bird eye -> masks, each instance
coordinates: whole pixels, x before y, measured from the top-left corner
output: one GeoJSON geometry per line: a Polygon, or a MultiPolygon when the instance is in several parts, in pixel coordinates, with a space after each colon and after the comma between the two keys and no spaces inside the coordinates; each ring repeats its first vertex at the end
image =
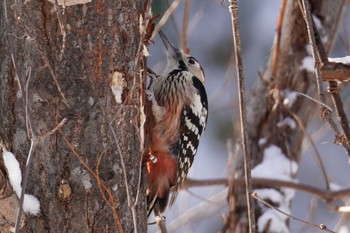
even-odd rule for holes
{"type": "Polygon", "coordinates": [[[193,58],[189,58],[188,63],[194,65],[195,64],[195,60],[193,58]]]}

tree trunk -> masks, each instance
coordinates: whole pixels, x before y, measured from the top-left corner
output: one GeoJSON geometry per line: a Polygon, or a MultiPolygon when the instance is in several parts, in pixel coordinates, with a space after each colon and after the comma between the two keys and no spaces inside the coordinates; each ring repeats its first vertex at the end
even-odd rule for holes
{"type": "MultiPolygon", "coordinates": [[[[0,7],[0,57],[1,67],[0,90],[0,149],[12,152],[19,161],[23,176],[32,138],[34,149],[30,166],[26,193],[32,194],[39,199],[41,213],[36,216],[26,214],[21,230],[30,232],[146,232],[147,222],[146,212],[145,183],[141,178],[141,159],[144,141],[143,124],[142,75],[140,71],[144,68],[144,57],[139,53],[144,44],[140,22],[143,23],[150,6],[149,1],[126,0],[66,1],[48,1],[44,0],[22,1],[4,0],[0,7]]],[[[13,193],[7,190],[7,195],[2,195],[1,205],[0,232],[9,232],[14,225],[18,204],[13,193]],[[5,207],[2,203],[13,204],[5,214],[5,207]]],[[[0,189],[7,181],[8,175],[0,155],[0,173],[7,179],[0,179],[0,189]]]]}
{"type": "MultiPolygon", "coordinates": [[[[280,150],[279,155],[283,155],[295,168],[300,159],[304,132],[300,127],[299,122],[306,128],[310,115],[316,111],[316,104],[310,104],[310,100],[304,97],[298,97],[290,107],[283,104],[284,97],[287,97],[289,92],[300,92],[313,97],[317,99],[315,75],[302,67],[303,59],[311,55],[308,51],[309,42],[305,23],[297,1],[293,0],[287,0],[283,21],[278,56],[278,58],[274,64],[274,51],[277,45],[275,41],[266,70],[258,80],[252,91],[247,108],[247,112],[251,154],[251,169],[261,164],[267,149],[280,150]],[[293,119],[296,127],[291,127],[284,119],[293,119]]],[[[310,1],[313,16],[317,18],[322,26],[319,37],[327,39],[322,41],[327,53],[332,49],[344,7],[346,1],[338,0],[324,0],[322,1],[310,1]]],[[[234,196],[231,206],[230,220],[226,226],[227,232],[247,232],[248,226],[246,201],[244,188],[234,187],[234,191],[230,194],[234,196]]],[[[271,228],[273,219],[265,222],[261,218],[267,210],[260,202],[256,211],[256,221],[260,232],[276,232],[271,228]]],[[[280,209],[289,208],[293,196],[288,196],[284,188],[271,190],[280,194],[285,203],[281,204],[272,199],[262,198],[280,209]]],[[[292,169],[289,175],[291,180],[295,177],[296,169],[292,169]]],[[[276,172],[274,177],[267,178],[283,179],[276,172]]],[[[288,219],[286,218],[283,224],[288,228],[288,219]]],[[[243,175],[243,170],[238,170],[238,174],[243,175]]],[[[238,165],[237,168],[243,168],[243,165],[238,165]]]]}

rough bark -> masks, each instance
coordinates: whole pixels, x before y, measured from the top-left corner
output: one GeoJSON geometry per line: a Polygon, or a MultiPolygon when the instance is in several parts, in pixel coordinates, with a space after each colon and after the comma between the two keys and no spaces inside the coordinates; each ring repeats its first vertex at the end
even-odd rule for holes
{"type": "MultiPolygon", "coordinates": [[[[143,107],[141,99],[142,82],[140,70],[143,64],[139,49],[143,42],[140,33],[140,18],[148,9],[150,3],[146,0],[103,1],[99,0],[76,5],[64,6],[44,0],[23,1],[5,0],[0,4],[0,57],[1,67],[0,90],[0,148],[14,153],[21,166],[23,175],[31,138],[35,131],[39,137],[54,129],[65,117],[68,121],[59,129],[36,144],[31,165],[26,192],[34,195],[39,199],[42,213],[38,216],[25,215],[25,222],[21,230],[28,232],[119,232],[116,214],[120,217],[121,224],[124,232],[146,232],[146,203],[144,182],[140,181],[142,145],[142,134],[140,130],[143,107]],[[102,197],[101,192],[108,198],[106,190],[100,189],[96,177],[84,166],[83,161],[93,172],[98,173],[101,180],[112,193],[115,206],[115,212],[102,197]],[[120,104],[116,101],[111,86],[123,91],[120,104]],[[17,77],[24,87],[28,85],[24,90],[20,90],[17,77]],[[134,215],[133,219],[131,206],[136,204],[134,215]],[[28,127],[28,118],[31,118],[32,128],[28,127]],[[127,188],[129,192],[129,201],[127,195],[127,188]]],[[[12,212],[6,216],[1,211],[0,232],[9,232],[9,228],[14,226],[14,214],[18,210],[12,206],[12,212]]],[[[0,172],[7,177],[7,172],[0,156],[0,172]]],[[[2,200],[2,203],[8,203],[15,194],[2,200]]]]}
{"type": "MultiPolygon", "coordinates": [[[[264,72],[258,79],[252,91],[247,107],[247,112],[251,153],[252,160],[251,167],[253,168],[262,161],[264,149],[271,145],[275,145],[281,149],[284,155],[289,159],[298,163],[301,155],[301,147],[304,137],[303,132],[298,126],[294,129],[287,127],[278,127],[277,123],[286,118],[291,117],[291,112],[295,113],[301,120],[303,125],[306,127],[308,123],[309,117],[317,111],[317,104],[311,104],[309,99],[298,97],[296,102],[288,112],[283,105],[283,96],[286,90],[301,92],[307,95],[317,97],[316,92],[316,84],[314,74],[300,68],[305,57],[310,55],[307,50],[308,46],[308,38],[305,23],[298,5],[298,1],[288,0],[287,3],[282,28],[281,41],[277,63],[277,72],[273,76],[273,52],[271,52],[270,59],[264,72]],[[262,146],[258,141],[263,138],[267,140],[262,146]]],[[[334,40],[337,34],[337,30],[345,3],[341,0],[326,0],[322,1],[310,1],[313,15],[319,19],[322,25],[321,38],[329,38],[323,41],[328,53],[332,47],[334,40]]],[[[244,189],[235,187],[233,193],[235,200],[230,204],[233,205],[230,214],[230,218],[227,226],[228,232],[247,232],[247,215],[244,189]]],[[[256,219],[258,220],[262,213],[261,209],[256,209],[256,219]]],[[[242,176],[243,172],[241,169],[236,172],[242,176]]],[[[276,43],[275,42],[272,51],[275,49],[276,43]]],[[[270,232],[268,228],[263,232],[270,232]]],[[[239,163],[243,164],[242,160],[239,163]]]]}

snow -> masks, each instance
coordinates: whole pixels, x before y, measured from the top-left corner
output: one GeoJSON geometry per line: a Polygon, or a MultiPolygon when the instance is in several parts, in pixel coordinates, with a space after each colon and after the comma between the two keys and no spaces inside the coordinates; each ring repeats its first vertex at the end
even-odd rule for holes
{"type": "Polygon", "coordinates": [[[16,192],[17,196],[20,196],[21,194],[21,187],[22,177],[20,167],[18,162],[15,157],[11,152],[5,151],[3,153],[4,164],[8,172],[9,180],[12,187],[15,192],[16,192]]]}
{"type": "MultiPolygon", "coordinates": [[[[252,177],[276,179],[287,181],[296,182],[293,177],[297,171],[298,166],[296,162],[289,159],[285,156],[280,148],[275,145],[271,145],[264,150],[264,154],[262,162],[252,169],[251,173],[252,177]]],[[[272,201],[277,208],[289,214],[290,212],[290,202],[295,194],[295,190],[288,188],[280,188],[279,190],[271,188],[266,188],[264,189],[258,189],[253,191],[257,193],[257,195],[263,199],[272,201]]],[[[274,210],[265,208],[262,215],[258,218],[258,228],[261,232],[269,223],[269,232],[273,232],[284,233],[289,231],[285,221],[288,217],[274,210]]],[[[287,122],[291,120],[286,118],[287,122]]]]}
{"type": "Polygon", "coordinates": [[[258,231],[262,233],[266,224],[269,224],[269,232],[282,233],[289,233],[288,227],[284,221],[284,219],[279,217],[279,216],[283,216],[281,214],[277,213],[273,210],[272,209],[268,209],[259,217],[258,222],[258,231]]]}
{"type": "Polygon", "coordinates": [[[268,199],[275,203],[280,202],[282,202],[281,201],[283,197],[281,193],[275,189],[267,188],[263,188],[265,189],[259,189],[255,190],[255,193],[262,199],[268,199]]]}
{"type": "Polygon", "coordinates": [[[304,57],[304,58],[302,62],[302,65],[300,67],[301,70],[304,69],[307,71],[312,72],[314,72],[314,67],[315,67],[313,59],[311,56],[308,56],[304,57]]]}
{"type": "Polygon", "coordinates": [[[350,233],[350,228],[347,226],[341,226],[339,230],[339,233],[350,233]]]}
{"type": "Polygon", "coordinates": [[[25,194],[24,198],[23,207],[24,212],[29,213],[33,215],[38,215],[40,212],[40,203],[38,199],[34,196],[33,195],[25,194]]]}
{"type": "Polygon", "coordinates": [[[344,56],[346,57],[332,58],[328,58],[328,59],[330,62],[341,63],[348,65],[350,64],[350,56],[344,56]]]}
{"type": "Polygon", "coordinates": [[[316,15],[313,14],[312,16],[316,27],[321,37],[322,42],[325,43],[328,41],[328,36],[324,32],[324,28],[322,24],[322,20],[316,15]]]}
{"type": "Polygon", "coordinates": [[[316,15],[312,15],[315,25],[318,30],[321,30],[323,27],[321,21],[316,15]]]}
{"type": "Polygon", "coordinates": [[[288,107],[291,108],[292,106],[295,102],[298,96],[298,92],[288,90],[287,88],[285,91],[284,89],[283,95],[284,93],[284,97],[283,104],[288,107]]]}
{"type": "Polygon", "coordinates": [[[294,180],[290,177],[297,172],[297,167],[298,167],[296,162],[288,159],[282,152],[280,148],[274,145],[271,145],[264,150],[264,154],[263,161],[255,167],[251,171],[252,177],[269,178],[275,179],[277,177],[281,180],[292,181],[294,180]]]}
{"type": "Polygon", "coordinates": [[[259,147],[260,146],[263,146],[265,143],[266,145],[267,139],[265,138],[260,138],[258,142],[259,147]]]}
{"type": "Polygon", "coordinates": [[[339,185],[335,183],[331,182],[329,183],[330,189],[330,190],[334,191],[338,191],[342,189],[343,188],[339,185]]]}
{"type": "MultiPolygon", "coordinates": [[[[22,189],[21,184],[22,180],[22,176],[19,164],[12,152],[4,151],[3,154],[4,164],[7,170],[10,184],[18,197],[22,196],[21,195],[22,189]]],[[[25,194],[24,198],[23,207],[24,212],[36,215],[40,213],[40,203],[38,199],[32,195],[25,194]]]]}
{"type": "MultiPolygon", "coordinates": [[[[310,72],[314,72],[314,62],[312,57],[310,56],[305,56],[300,67],[300,69],[304,69],[310,72]]],[[[350,65],[350,56],[347,56],[343,57],[333,58],[329,58],[327,59],[331,62],[339,63],[342,63],[346,65],[350,65]]]]}
{"type": "Polygon", "coordinates": [[[288,117],[285,118],[281,121],[277,123],[277,127],[281,128],[287,126],[288,126],[292,129],[295,129],[296,127],[296,123],[292,118],[288,117]]]}
{"type": "Polygon", "coordinates": [[[143,48],[142,52],[145,57],[148,57],[150,54],[148,49],[145,44],[144,46],[143,44],[143,48]]]}

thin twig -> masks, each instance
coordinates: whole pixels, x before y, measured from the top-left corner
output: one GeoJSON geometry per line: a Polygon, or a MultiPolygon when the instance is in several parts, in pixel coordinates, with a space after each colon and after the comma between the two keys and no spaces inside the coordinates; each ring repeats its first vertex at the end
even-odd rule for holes
{"type": "Polygon", "coordinates": [[[228,161],[227,165],[228,169],[228,180],[227,178],[228,186],[228,198],[227,196],[229,207],[229,217],[221,230],[221,232],[227,232],[228,230],[235,231],[236,227],[236,211],[237,199],[236,195],[238,192],[236,191],[237,189],[235,185],[235,176],[237,168],[238,162],[235,161],[239,161],[238,156],[240,156],[239,150],[240,148],[240,144],[236,143],[234,148],[232,137],[227,140],[228,161]]]}
{"type": "MultiPolygon", "coordinates": [[[[29,175],[30,168],[31,162],[32,164],[33,153],[37,144],[44,140],[47,137],[51,135],[61,127],[63,126],[66,121],[65,117],[54,129],[48,132],[42,136],[39,136],[35,137],[32,130],[32,134],[31,143],[27,158],[24,174],[22,181],[22,186],[21,195],[19,201],[19,207],[16,219],[15,232],[17,233],[19,230],[21,217],[23,209],[24,198],[28,179],[29,175]]],[[[30,116],[30,114],[27,115],[30,116]]],[[[32,125],[31,128],[32,129],[32,125]]]]}
{"type": "Polygon", "coordinates": [[[229,10],[231,14],[232,25],[234,46],[234,50],[236,62],[237,75],[238,79],[239,98],[240,116],[241,127],[242,145],[243,152],[244,158],[244,169],[246,188],[246,194],[248,213],[249,233],[255,232],[256,227],[255,225],[255,221],[254,204],[252,200],[250,195],[252,192],[250,163],[251,159],[247,126],[246,106],[245,95],[245,89],[243,69],[243,64],[241,54],[240,36],[239,31],[238,9],[238,5],[237,0],[229,0],[229,10]]]}
{"type": "Polygon", "coordinates": [[[19,203],[19,208],[17,214],[15,228],[15,233],[18,233],[21,223],[21,219],[23,208],[24,199],[25,193],[26,188],[29,174],[30,164],[31,166],[32,157],[35,147],[37,143],[35,142],[34,138],[32,138],[30,148],[28,153],[27,160],[25,168],[24,177],[22,180],[22,186],[20,198],[19,203]]]}
{"type": "Polygon", "coordinates": [[[116,135],[115,131],[112,126],[113,120],[109,125],[110,129],[112,132],[117,148],[120,159],[123,172],[124,184],[125,184],[127,199],[129,208],[130,207],[132,214],[134,226],[134,232],[137,233],[137,225],[138,227],[137,220],[136,210],[135,207],[134,202],[132,202],[130,193],[129,188],[129,183],[127,178],[126,165],[125,167],[124,157],[122,153],[118,139],[116,135]]]}
{"type": "Polygon", "coordinates": [[[344,133],[346,140],[342,141],[343,148],[347,148],[348,155],[350,156],[350,128],[348,119],[344,110],[343,103],[340,96],[339,91],[338,85],[336,81],[330,81],[329,84],[328,91],[331,95],[334,106],[336,111],[337,117],[340,123],[342,129],[344,133]]]}
{"type": "MultiPolygon", "coordinates": [[[[309,204],[308,207],[309,210],[306,217],[306,221],[310,222],[314,219],[317,212],[317,209],[319,202],[320,199],[316,196],[313,196],[311,199],[309,204]]],[[[307,232],[307,225],[303,225],[299,231],[297,232],[299,233],[303,233],[307,232]]]]}
{"type": "MultiPolygon", "coordinates": [[[[140,152],[138,175],[138,183],[137,190],[134,202],[132,205],[135,206],[137,205],[141,186],[142,181],[142,177],[143,157],[143,153],[145,146],[146,143],[145,138],[145,130],[146,124],[145,126],[146,121],[145,106],[145,99],[143,95],[140,99],[140,122],[139,126],[140,130],[139,134],[140,134],[140,152]]],[[[145,87],[144,82],[143,84],[142,80],[146,80],[146,72],[141,72],[140,75],[140,80],[141,90],[145,87]]],[[[146,62],[142,63],[145,64],[145,63],[146,62]]]]}
{"type": "Polygon", "coordinates": [[[36,137],[36,141],[38,142],[41,141],[50,136],[63,126],[68,120],[67,118],[63,118],[62,121],[51,130],[47,132],[43,135],[39,136],[36,137]]]}
{"type": "MultiPolygon", "coordinates": [[[[60,53],[59,58],[60,62],[62,59],[65,51],[66,45],[66,35],[65,26],[62,21],[61,14],[58,8],[58,5],[57,0],[55,0],[53,6],[54,4],[54,10],[56,13],[60,29],[60,30],[62,34],[62,41],[60,53]]],[[[63,10],[65,9],[64,7],[63,10]]]]}
{"type": "MultiPolygon", "coordinates": [[[[228,189],[224,189],[207,198],[209,200],[205,202],[201,202],[197,205],[188,209],[181,213],[179,217],[172,221],[167,224],[168,231],[171,232],[178,230],[183,226],[187,224],[193,224],[193,223],[202,219],[206,219],[225,208],[224,200],[225,201],[226,200],[228,189]],[[222,205],[214,205],[211,203],[222,203],[222,205]]],[[[159,231],[156,232],[159,233],[159,231]]]]}
{"type": "Polygon", "coordinates": [[[282,0],[280,9],[280,13],[278,18],[276,32],[276,44],[274,47],[272,54],[272,79],[275,80],[277,69],[278,60],[280,45],[282,31],[282,27],[284,19],[286,6],[286,0],[282,0]]]}
{"type": "MultiPolygon", "coordinates": [[[[314,28],[313,28],[311,23],[307,23],[312,21],[311,15],[309,11],[309,5],[308,1],[300,0],[299,0],[299,4],[306,23],[308,35],[309,35],[309,40],[311,47],[312,54],[315,65],[315,71],[317,84],[318,94],[319,92],[319,97],[322,103],[326,103],[326,98],[324,93],[320,71],[320,65],[321,67],[320,61],[317,50],[316,43],[314,35],[314,28]]],[[[323,106],[321,106],[321,113],[323,110],[323,106]]]]}
{"type": "MultiPolygon", "coordinates": [[[[180,32],[179,27],[174,16],[174,14],[171,14],[170,17],[171,25],[172,23],[175,33],[175,34],[178,40],[179,38],[180,40],[180,32]]],[[[171,4],[170,5],[169,0],[164,1],[166,2],[166,7],[169,8],[170,8],[171,4]]]]}
{"type": "Polygon", "coordinates": [[[312,147],[314,151],[322,173],[325,181],[327,191],[328,190],[330,189],[329,185],[330,181],[328,176],[323,162],[320,154],[311,136],[307,131],[302,121],[299,116],[292,111],[288,108],[285,109],[288,111],[288,112],[294,119],[297,123],[299,127],[308,140],[312,147]]]}
{"type": "MultiPolygon", "coordinates": [[[[300,3],[301,0],[299,0],[299,4],[302,12],[303,13],[308,30],[309,39],[312,46],[312,50],[313,56],[315,61],[316,69],[320,69],[321,78],[324,80],[326,79],[321,75],[329,75],[329,73],[333,74],[340,71],[340,75],[344,75],[344,73],[349,72],[349,66],[329,62],[328,58],[327,53],[320,38],[319,34],[311,14],[309,3],[304,0],[300,3]]],[[[349,157],[350,155],[350,128],[348,119],[346,114],[344,110],[343,103],[340,96],[337,81],[331,80],[327,82],[329,83],[328,92],[330,93],[336,112],[338,118],[342,129],[345,136],[345,141],[343,136],[339,136],[339,134],[336,134],[337,138],[342,138],[339,141],[343,146],[349,157]]]]}
{"type": "Polygon", "coordinates": [[[328,104],[323,103],[316,99],[308,95],[301,92],[296,92],[297,94],[307,98],[308,99],[320,105],[321,105],[329,110],[329,112],[333,112],[332,108],[327,105],[328,104]]]}
{"type": "Polygon", "coordinates": [[[168,20],[172,13],[177,7],[180,2],[180,0],[175,0],[168,8],[161,19],[155,27],[152,35],[150,39],[153,40],[156,35],[160,29],[164,26],[165,22],[168,20]]]}
{"type": "MultiPolygon", "coordinates": [[[[262,187],[280,188],[282,187],[289,188],[308,193],[318,196],[322,198],[326,201],[329,201],[341,199],[350,195],[350,188],[343,189],[335,191],[321,189],[310,185],[293,182],[280,180],[276,179],[260,178],[252,178],[251,181],[253,188],[262,187]]],[[[203,180],[188,179],[185,181],[186,185],[186,189],[193,187],[204,187],[217,185],[218,186],[222,185],[223,186],[227,186],[228,182],[226,178],[221,179],[203,180]]],[[[241,186],[245,186],[245,180],[242,178],[235,178],[234,183],[235,187],[241,186]]]]}
{"type": "Polygon", "coordinates": [[[307,225],[311,226],[320,230],[321,230],[332,233],[337,233],[333,231],[328,229],[326,225],[323,224],[317,225],[314,224],[306,221],[302,219],[291,215],[272,205],[261,198],[255,193],[254,194],[253,192],[252,197],[261,202],[268,207],[290,218],[303,223],[307,225]]]}
{"type": "MultiPolygon", "coordinates": [[[[32,118],[30,113],[29,113],[28,94],[29,84],[31,77],[31,67],[29,66],[27,70],[26,75],[28,76],[25,87],[25,91],[23,93],[22,91],[22,96],[25,95],[24,103],[25,107],[26,122],[28,138],[32,138],[33,136],[34,140],[38,135],[38,133],[35,127],[34,127],[32,118]],[[30,131],[31,133],[33,135],[30,135],[30,131]]],[[[23,87],[19,89],[23,90],[23,87]]],[[[18,84],[21,85],[20,81],[18,84]]],[[[18,79],[19,81],[19,76],[18,79]]]]}
{"type": "Polygon", "coordinates": [[[182,46],[181,46],[183,51],[185,54],[189,54],[190,52],[190,51],[187,45],[187,37],[188,37],[187,33],[188,25],[190,10],[190,6],[191,0],[185,0],[184,14],[183,17],[182,35],[182,41],[181,39],[182,46]]]}
{"type": "MultiPolygon", "coordinates": [[[[311,47],[312,56],[314,60],[315,66],[315,72],[320,100],[322,103],[326,103],[326,99],[322,85],[321,66],[327,65],[328,61],[327,55],[321,40],[319,36],[315,36],[318,32],[314,22],[311,15],[310,6],[308,1],[304,0],[299,0],[298,2],[302,13],[304,17],[307,29],[309,40],[311,47]]],[[[350,155],[350,128],[348,120],[344,110],[343,105],[338,90],[338,84],[334,80],[329,82],[329,91],[331,94],[338,118],[341,124],[341,127],[345,136],[345,140],[341,139],[343,138],[340,134],[338,129],[335,130],[336,135],[338,142],[342,144],[349,157],[350,155]]],[[[320,110],[322,115],[327,121],[331,126],[333,130],[337,128],[331,116],[323,106],[320,106],[320,110]]]]}
{"type": "Polygon", "coordinates": [[[99,170],[100,165],[103,157],[106,152],[107,151],[103,151],[98,158],[96,166],[96,172],[95,170],[96,174],[97,182],[100,189],[100,194],[101,192],[102,197],[106,203],[109,203],[109,201],[106,196],[105,194],[104,185],[103,187],[104,182],[103,181],[100,177],[99,170]]]}

